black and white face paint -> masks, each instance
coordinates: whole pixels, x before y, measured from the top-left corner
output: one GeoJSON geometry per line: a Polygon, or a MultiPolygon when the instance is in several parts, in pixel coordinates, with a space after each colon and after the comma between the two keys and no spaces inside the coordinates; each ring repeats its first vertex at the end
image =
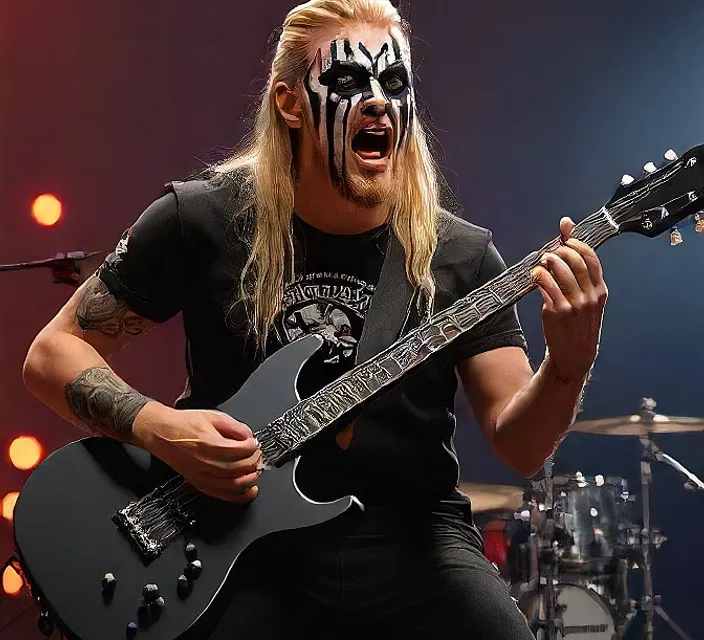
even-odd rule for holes
{"type": "Polygon", "coordinates": [[[414,118],[415,105],[409,48],[406,41],[391,34],[388,41],[376,51],[371,51],[361,42],[354,45],[347,39],[339,39],[332,42],[328,54],[319,49],[304,81],[305,87],[313,117],[313,123],[323,147],[327,149],[328,161],[334,185],[344,178],[348,160],[346,156],[350,114],[359,104],[374,98],[383,101],[393,129],[392,138],[388,144],[387,155],[394,154],[403,148],[407,141],[414,118]]]}

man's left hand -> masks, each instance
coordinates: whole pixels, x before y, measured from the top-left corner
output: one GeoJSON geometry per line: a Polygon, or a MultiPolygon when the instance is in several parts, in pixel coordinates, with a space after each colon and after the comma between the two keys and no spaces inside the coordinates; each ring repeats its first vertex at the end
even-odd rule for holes
{"type": "Polygon", "coordinates": [[[544,299],[542,311],[543,330],[548,351],[548,360],[559,379],[567,383],[583,383],[590,371],[598,352],[604,308],[609,294],[603,276],[601,264],[595,252],[588,245],[571,237],[575,224],[570,218],[563,218],[560,222],[562,245],[553,251],[544,254],[540,265],[533,270],[533,279],[544,299]]]}

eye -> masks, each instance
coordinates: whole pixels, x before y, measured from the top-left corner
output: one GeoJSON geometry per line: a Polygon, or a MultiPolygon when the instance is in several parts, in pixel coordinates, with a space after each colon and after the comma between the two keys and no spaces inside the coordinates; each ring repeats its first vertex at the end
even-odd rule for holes
{"type": "Polygon", "coordinates": [[[347,91],[356,88],[356,78],[350,74],[346,75],[338,76],[335,83],[337,90],[342,91],[347,91]]]}
{"type": "Polygon", "coordinates": [[[385,87],[388,92],[394,95],[399,93],[403,91],[406,87],[406,82],[401,76],[397,74],[393,74],[385,79],[384,82],[385,87]]]}

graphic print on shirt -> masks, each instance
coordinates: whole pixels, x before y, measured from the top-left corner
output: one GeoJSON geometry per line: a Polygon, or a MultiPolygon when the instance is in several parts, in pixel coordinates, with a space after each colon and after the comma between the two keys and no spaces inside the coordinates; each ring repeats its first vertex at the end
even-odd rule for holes
{"type": "Polygon", "coordinates": [[[286,286],[283,298],[283,313],[278,327],[279,337],[282,344],[288,344],[307,334],[319,334],[325,341],[321,349],[325,364],[340,364],[354,360],[363,325],[364,317],[369,308],[375,287],[353,276],[338,273],[325,272],[308,274],[286,286]]]}

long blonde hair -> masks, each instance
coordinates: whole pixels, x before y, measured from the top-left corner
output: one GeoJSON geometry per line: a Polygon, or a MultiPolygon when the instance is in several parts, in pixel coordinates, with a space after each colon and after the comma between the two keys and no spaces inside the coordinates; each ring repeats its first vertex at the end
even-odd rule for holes
{"type": "MultiPolygon", "coordinates": [[[[250,181],[256,224],[251,250],[241,277],[240,297],[250,314],[250,328],[254,330],[259,346],[264,347],[270,329],[281,310],[288,260],[292,258],[293,247],[291,221],[294,210],[294,164],[291,136],[287,125],[277,108],[275,87],[280,81],[294,87],[301,82],[309,66],[309,46],[319,30],[332,26],[343,27],[352,23],[361,23],[383,27],[398,26],[408,36],[406,26],[389,0],[311,0],[290,10],[284,22],[267,84],[257,112],[254,128],[242,150],[215,168],[217,173],[225,174],[245,169],[250,181]]],[[[429,149],[426,133],[416,116],[410,131],[390,219],[393,231],[404,249],[407,279],[414,286],[423,287],[432,299],[434,292],[434,283],[430,266],[437,242],[438,189],[436,167],[429,149]]]]}

